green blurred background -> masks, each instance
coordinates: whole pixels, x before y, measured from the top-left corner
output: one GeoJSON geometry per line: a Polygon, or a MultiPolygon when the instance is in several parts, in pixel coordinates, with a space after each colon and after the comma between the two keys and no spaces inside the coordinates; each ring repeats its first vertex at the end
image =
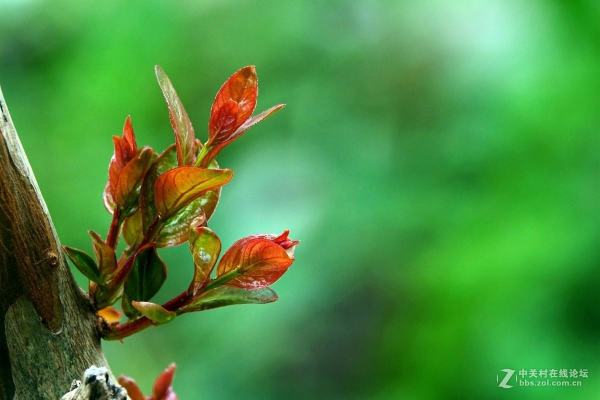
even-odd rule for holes
{"type": "MultiPolygon", "coordinates": [[[[274,305],[231,307],[183,317],[168,325],[151,329],[119,343],[103,343],[114,373],[131,375],[148,391],[155,376],[172,360],[178,364],[175,387],[181,399],[593,399],[600,393],[600,198],[600,7],[595,0],[385,1],[102,1],[91,5],[78,1],[0,0],[0,83],[61,239],[66,244],[90,250],[87,229],[105,232],[110,220],[100,201],[112,148],[111,135],[119,133],[125,116],[131,113],[139,142],[161,149],[173,141],[167,112],[153,74],[153,64],[161,64],[173,80],[201,138],[204,134],[213,95],[228,75],[243,65],[256,64],[261,88],[258,110],[283,101],[289,106],[222,153],[220,163],[236,172],[211,223],[226,245],[247,234],[290,230],[301,241],[295,265],[275,286],[281,297],[274,305]],[[588,368],[589,376],[580,388],[497,388],[496,376],[502,368],[588,368]]],[[[193,268],[185,247],[163,251],[171,272],[159,299],[168,299],[187,285],[193,268]]]]}

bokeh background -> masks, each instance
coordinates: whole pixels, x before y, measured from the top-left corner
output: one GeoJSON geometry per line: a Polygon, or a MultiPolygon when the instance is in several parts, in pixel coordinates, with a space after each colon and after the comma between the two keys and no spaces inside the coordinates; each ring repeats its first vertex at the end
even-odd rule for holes
{"type": "MultiPolygon", "coordinates": [[[[600,393],[600,185],[600,8],[595,0],[386,1],[382,0],[340,1],[101,1],[92,5],[79,1],[0,0],[0,84],[63,243],[90,250],[87,229],[105,232],[110,220],[100,201],[114,134],[119,133],[125,116],[131,113],[139,142],[161,148],[173,142],[167,112],[153,74],[153,64],[161,64],[174,82],[200,136],[204,137],[212,97],[229,74],[245,64],[257,65],[261,88],[258,110],[283,101],[289,106],[222,153],[220,164],[235,169],[235,180],[227,186],[211,225],[226,245],[245,235],[290,229],[301,242],[295,265],[275,286],[281,297],[274,305],[230,307],[183,317],[166,326],[150,329],[122,342],[102,345],[115,373],[131,375],[148,391],[155,376],[172,360],[178,364],[175,387],[181,399],[592,399],[600,393]],[[581,388],[497,388],[496,376],[503,368],[587,368],[590,374],[581,388]]],[[[168,299],[188,284],[193,268],[186,248],[163,251],[171,272],[159,299],[168,299]]]]}

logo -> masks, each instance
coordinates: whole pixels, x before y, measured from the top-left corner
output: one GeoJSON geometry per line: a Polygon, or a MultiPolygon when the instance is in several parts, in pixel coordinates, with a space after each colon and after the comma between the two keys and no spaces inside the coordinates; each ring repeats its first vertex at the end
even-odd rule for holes
{"type": "Polygon", "coordinates": [[[581,387],[585,381],[589,378],[589,370],[586,368],[526,368],[522,368],[518,370],[508,368],[499,370],[496,377],[497,387],[504,389],[509,389],[515,387],[521,388],[544,387],[581,387]]]}
{"type": "Polygon", "coordinates": [[[504,373],[504,377],[500,380],[500,375],[502,374],[497,374],[497,377],[498,387],[506,389],[512,388],[513,386],[508,384],[515,372],[515,370],[511,369],[503,369],[499,372],[503,373],[502,372],[504,373]]]}

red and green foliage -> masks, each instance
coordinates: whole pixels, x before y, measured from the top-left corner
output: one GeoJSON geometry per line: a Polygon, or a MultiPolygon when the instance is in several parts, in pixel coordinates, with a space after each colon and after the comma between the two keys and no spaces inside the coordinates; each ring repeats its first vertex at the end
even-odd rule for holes
{"type": "MultiPolygon", "coordinates": [[[[114,153],[110,161],[108,179],[103,196],[106,209],[113,215],[106,239],[90,231],[95,259],[81,250],[65,246],[65,253],[76,267],[90,280],[89,295],[98,315],[103,321],[102,335],[107,339],[121,339],[149,326],[163,324],[186,312],[200,311],[232,304],[267,303],[277,300],[277,295],[268,286],[277,281],[294,262],[293,251],[298,242],[288,238],[288,230],[280,235],[256,235],[237,240],[220,258],[221,240],[207,225],[221,196],[221,188],[232,180],[233,171],[219,167],[216,157],[223,149],[255,125],[283,107],[279,104],[253,117],[258,95],[257,70],[252,66],[244,67],[233,74],[219,89],[211,109],[206,143],[197,139],[190,119],[170,80],[158,65],[156,75],[166,102],[176,142],[159,153],[149,147],[138,148],[131,118],[126,118],[122,135],[113,137],[114,153]],[[159,248],[176,246],[188,242],[195,273],[189,287],[176,297],[161,305],[151,301],[166,280],[168,269],[158,253],[159,248]],[[117,256],[117,246],[121,235],[127,245],[121,254],[117,256]],[[126,318],[113,306],[119,299],[122,311],[126,318]]],[[[175,399],[162,394],[155,391],[153,399],[175,399]]]]}

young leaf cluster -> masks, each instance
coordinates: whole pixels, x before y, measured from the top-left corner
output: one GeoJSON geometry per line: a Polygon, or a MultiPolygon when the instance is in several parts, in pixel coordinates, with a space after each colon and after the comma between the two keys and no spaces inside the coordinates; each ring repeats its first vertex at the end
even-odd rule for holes
{"type": "Polygon", "coordinates": [[[255,67],[250,66],[239,69],[221,86],[211,107],[207,139],[203,142],[196,137],[191,121],[168,76],[158,65],[155,70],[157,79],[167,105],[170,120],[176,142],[159,153],[149,147],[138,147],[131,118],[126,118],[121,136],[113,136],[114,152],[109,164],[108,180],[103,193],[104,205],[113,218],[105,238],[90,230],[94,257],[81,250],[65,246],[64,251],[75,267],[89,279],[89,297],[103,323],[102,332],[105,339],[121,339],[149,326],[167,323],[182,313],[205,310],[232,304],[267,303],[277,300],[277,295],[269,286],[279,279],[292,264],[297,241],[289,239],[287,230],[279,235],[255,235],[238,240],[221,255],[222,245],[218,235],[207,226],[221,195],[221,188],[232,180],[232,170],[220,168],[215,158],[221,151],[255,125],[282,108],[282,103],[253,116],[259,92],[255,67]],[[186,243],[189,247],[195,272],[189,286],[180,294],[163,305],[151,301],[161,288],[169,270],[159,254],[159,248],[177,246],[186,243]],[[120,237],[127,244],[121,254],[116,254],[120,237]],[[118,301],[126,318],[114,307],[118,301]]]}

